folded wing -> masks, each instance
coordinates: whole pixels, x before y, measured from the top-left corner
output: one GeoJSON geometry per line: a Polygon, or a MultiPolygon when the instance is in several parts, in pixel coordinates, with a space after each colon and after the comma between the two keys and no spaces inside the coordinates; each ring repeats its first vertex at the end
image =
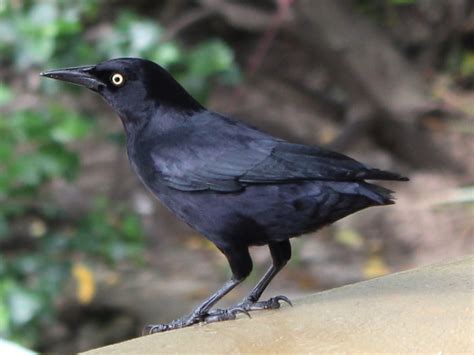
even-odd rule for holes
{"type": "Polygon", "coordinates": [[[309,180],[342,181],[361,181],[366,179],[381,180],[407,180],[400,175],[372,168],[344,155],[317,147],[290,143],[280,140],[233,120],[219,116],[220,120],[201,120],[195,127],[188,127],[189,133],[186,140],[179,143],[179,152],[172,143],[159,145],[153,153],[153,160],[156,168],[161,174],[161,180],[170,187],[185,191],[196,191],[211,190],[225,192],[239,191],[252,184],[278,184],[309,180]]]}

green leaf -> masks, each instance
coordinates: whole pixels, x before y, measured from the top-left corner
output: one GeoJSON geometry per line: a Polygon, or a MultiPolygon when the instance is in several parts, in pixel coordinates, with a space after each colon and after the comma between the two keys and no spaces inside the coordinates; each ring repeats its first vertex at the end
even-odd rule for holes
{"type": "Polygon", "coordinates": [[[58,8],[51,2],[44,1],[37,3],[33,6],[31,8],[28,14],[28,20],[32,28],[36,28],[36,26],[41,26],[43,27],[52,26],[55,22],[58,17],[58,8]]]}
{"type": "Polygon", "coordinates": [[[338,228],[335,235],[335,240],[341,244],[345,246],[349,247],[353,249],[359,249],[363,246],[364,242],[364,238],[357,230],[349,228],[338,228]]]}
{"type": "Polygon", "coordinates": [[[51,137],[56,141],[62,143],[68,143],[78,139],[86,136],[88,132],[91,127],[90,123],[86,121],[76,117],[70,117],[63,120],[52,129],[51,133],[51,137]]]}
{"type": "Polygon", "coordinates": [[[153,22],[149,21],[136,21],[131,23],[128,32],[129,32],[130,50],[132,54],[140,54],[156,46],[158,42],[159,38],[160,32],[159,28],[153,22]]]}
{"type": "Polygon", "coordinates": [[[202,76],[207,76],[221,72],[230,69],[233,63],[233,55],[228,46],[221,41],[213,40],[198,46],[190,56],[189,70],[192,74],[202,76]]]}
{"type": "Polygon", "coordinates": [[[75,177],[77,170],[79,166],[79,158],[78,154],[71,152],[56,144],[52,144],[50,145],[44,146],[39,149],[41,156],[42,164],[46,164],[46,168],[42,170],[47,176],[52,177],[58,176],[59,177],[63,177],[67,179],[71,179],[75,177]]]}
{"type": "Polygon", "coordinates": [[[13,144],[7,140],[3,141],[0,141],[0,173],[2,170],[2,163],[4,163],[10,160],[13,156],[13,144]]]}
{"type": "Polygon", "coordinates": [[[3,266],[0,270],[0,275],[2,276],[0,279],[0,335],[7,334],[10,327],[10,310],[8,304],[7,305],[8,292],[14,283],[10,277],[4,275],[4,270],[3,266]]]}
{"type": "MultiPolygon", "coordinates": [[[[0,213],[0,240],[6,236],[8,236],[7,235],[9,231],[9,223],[5,216],[0,213]]],[[[0,275],[1,273],[1,267],[0,269],[0,275]]]]}
{"type": "Polygon", "coordinates": [[[12,323],[18,326],[26,324],[30,321],[40,312],[41,308],[41,302],[40,297],[36,294],[26,289],[19,287],[15,287],[8,291],[8,303],[10,311],[10,315],[12,323]]]}
{"type": "Polygon", "coordinates": [[[1,83],[0,84],[0,106],[2,106],[8,103],[12,100],[13,96],[12,90],[6,85],[1,83]]]}
{"type": "Polygon", "coordinates": [[[16,182],[16,184],[21,185],[36,185],[40,183],[41,179],[41,167],[37,163],[36,157],[29,155],[23,155],[17,160],[13,161],[7,172],[11,180],[16,182]]]}
{"type": "Polygon", "coordinates": [[[474,75],[474,51],[469,51],[463,54],[460,70],[462,76],[470,76],[474,75]]]}
{"type": "Polygon", "coordinates": [[[173,64],[177,63],[183,58],[183,54],[178,46],[175,43],[167,42],[161,44],[153,53],[151,57],[152,60],[158,62],[162,67],[169,68],[173,64]]]}
{"type": "Polygon", "coordinates": [[[141,234],[141,226],[139,218],[135,215],[127,215],[123,218],[122,223],[122,230],[126,237],[127,237],[132,240],[135,240],[140,238],[141,234]]]}

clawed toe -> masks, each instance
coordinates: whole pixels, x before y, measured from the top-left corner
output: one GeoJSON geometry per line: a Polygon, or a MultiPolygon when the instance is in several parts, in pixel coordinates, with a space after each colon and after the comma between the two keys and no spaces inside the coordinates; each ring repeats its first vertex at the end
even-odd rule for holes
{"type": "Polygon", "coordinates": [[[236,319],[237,314],[242,313],[246,315],[250,318],[251,318],[249,312],[245,309],[241,307],[232,307],[228,309],[220,309],[216,311],[210,312],[209,315],[203,320],[207,323],[217,322],[221,321],[232,320],[236,319]]]}
{"type": "Polygon", "coordinates": [[[230,309],[229,311],[235,315],[239,313],[243,313],[244,314],[250,318],[251,318],[251,316],[249,312],[245,308],[238,306],[230,309]]]}
{"type": "Polygon", "coordinates": [[[170,329],[169,326],[169,324],[149,324],[151,325],[147,325],[143,330],[142,335],[146,335],[163,332],[170,329]]]}
{"type": "Polygon", "coordinates": [[[245,308],[238,306],[227,309],[218,309],[210,312],[206,314],[193,314],[187,317],[180,319],[174,321],[170,323],[156,324],[146,326],[143,331],[143,335],[147,335],[157,333],[164,332],[169,330],[183,328],[195,324],[203,322],[205,323],[209,323],[235,319],[238,313],[242,313],[246,315],[251,318],[250,314],[245,308]]]}
{"type": "Polygon", "coordinates": [[[277,309],[281,307],[280,301],[286,302],[287,303],[291,306],[293,306],[292,303],[286,296],[280,295],[281,296],[276,296],[269,299],[265,301],[261,301],[253,302],[249,300],[245,300],[240,306],[245,309],[249,311],[258,310],[273,309],[277,309]]]}
{"type": "Polygon", "coordinates": [[[292,306],[292,302],[285,296],[280,295],[271,298],[265,301],[260,301],[254,302],[248,299],[244,300],[242,303],[226,309],[218,309],[210,311],[205,314],[192,314],[189,316],[174,321],[170,323],[168,323],[149,325],[144,328],[143,333],[145,335],[163,332],[169,330],[182,328],[202,322],[206,323],[210,323],[236,319],[236,317],[240,312],[251,318],[249,311],[271,309],[277,309],[281,306],[280,301],[285,302],[292,306]]]}
{"type": "Polygon", "coordinates": [[[289,298],[285,296],[281,295],[277,296],[276,296],[270,299],[269,301],[272,300],[279,304],[280,305],[279,301],[281,301],[286,302],[289,306],[293,307],[293,305],[289,298]]]}
{"type": "Polygon", "coordinates": [[[205,321],[205,317],[208,315],[197,314],[193,314],[174,321],[169,323],[157,324],[149,325],[145,327],[143,331],[143,335],[147,335],[157,333],[164,332],[170,330],[182,328],[186,327],[205,321]]]}

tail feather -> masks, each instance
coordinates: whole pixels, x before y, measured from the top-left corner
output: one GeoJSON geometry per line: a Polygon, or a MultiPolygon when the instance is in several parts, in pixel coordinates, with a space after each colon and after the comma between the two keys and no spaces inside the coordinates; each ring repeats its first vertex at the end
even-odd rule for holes
{"type": "Polygon", "coordinates": [[[358,178],[370,180],[382,180],[403,181],[407,181],[410,179],[406,177],[399,174],[387,171],[385,171],[377,169],[369,169],[365,171],[364,171],[359,174],[358,178]]]}
{"type": "Polygon", "coordinates": [[[366,207],[376,205],[389,205],[395,203],[395,199],[393,195],[394,191],[381,186],[365,182],[335,182],[331,183],[325,183],[326,185],[330,185],[331,188],[339,193],[344,194],[362,196],[368,199],[366,207]]]}
{"type": "Polygon", "coordinates": [[[381,186],[364,182],[359,184],[360,188],[359,193],[369,198],[375,202],[380,205],[389,205],[395,203],[395,198],[393,195],[394,191],[381,186]]]}

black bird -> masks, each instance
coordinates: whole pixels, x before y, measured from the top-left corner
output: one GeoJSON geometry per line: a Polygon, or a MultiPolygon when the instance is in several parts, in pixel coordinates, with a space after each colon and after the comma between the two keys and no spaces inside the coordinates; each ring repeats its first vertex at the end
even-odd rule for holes
{"type": "Polygon", "coordinates": [[[132,58],[119,58],[94,65],[48,71],[40,74],[46,77],[78,84],[100,94],[119,116],[123,124],[126,136],[128,156],[133,169],[148,189],[171,211],[215,244],[228,260],[233,277],[188,315],[170,323],[147,326],[147,331],[151,333],[184,327],[197,323],[234,319],[237,313],[254,310],[279,308],[281,300],[292,304],[285,296],[277,296],[265,301],[259,300],[264,290],[291,257],[290,239],[318,229],[364,208],[395,203],[389,190],[364,180],[409,180],[397,174],[372,168],[344,155],[318,147],[290,143],[255,129],[237,120],[208,110],[200,104],[162,67],[148,60],[132,58]],[[248,248],[257,245],[268,245],[274,263],[246,298],[238,305],[225,309],[211,310],[216,303],[250,274],[253,267],[248,248]]]}

